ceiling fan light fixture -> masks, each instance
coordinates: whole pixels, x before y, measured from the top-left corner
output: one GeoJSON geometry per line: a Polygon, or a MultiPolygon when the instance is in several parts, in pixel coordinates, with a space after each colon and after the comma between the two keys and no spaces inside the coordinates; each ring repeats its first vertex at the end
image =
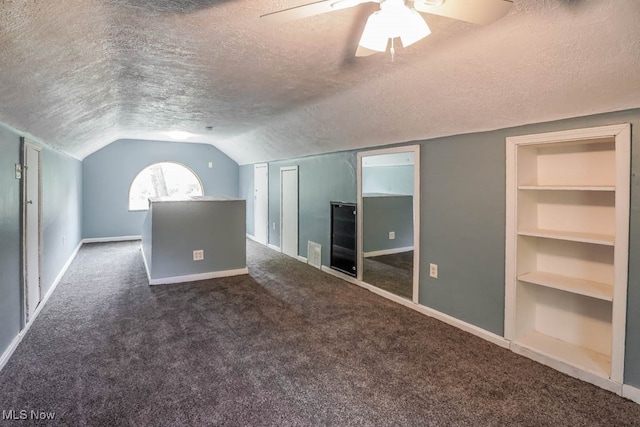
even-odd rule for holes
{"type": "Polygon", "coordinates": [[[369,16],[362,34],[359,45],[367,49],[380,52],[386,51],[389,38],[389,31],[385,18],[381,13],[383,11],[378,11],[369,16]]]}
{"type": "Polygon", "coordinates": [[[431,32],[427,24],[421,15],[415,10],[409,10],[406,16],[400,36],[403,46],[406,47],[428,36],[431,32]]]}
{"type": "Polygon", "coordinates": [[[406,7],[403,0],[386,0],[381,3],[381,10],[374,13],[368,18],[360,40],[359,45],[367,49],[380,52],[386,51],[389,39],[400,37],[404,48],[420,40],[430,34],[430,29],[420,14],[415,10],[406,7]]]}

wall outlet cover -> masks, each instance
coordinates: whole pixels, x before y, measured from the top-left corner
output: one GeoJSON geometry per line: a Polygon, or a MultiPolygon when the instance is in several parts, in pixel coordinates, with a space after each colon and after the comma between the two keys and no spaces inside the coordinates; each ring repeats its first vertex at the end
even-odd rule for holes
{"type": "Polygon", "coordinates": [[[193,260],[196,261],[203,260],[204,258],[204,251],[202,250],[194,250],[193,253],[193,260]]]}
{"type": "Polygon", "coordinates": [[[431,263],[429,264],[430,270],[430,277],[438,279],[438,265],[436,264],[431,263]]]}
{"type": "Polygon", "coordinates": [[[395,233],[394,231],[390,231],[389,234],[389,238],[390,240],[394,240],[395,238],[395,233]]]}

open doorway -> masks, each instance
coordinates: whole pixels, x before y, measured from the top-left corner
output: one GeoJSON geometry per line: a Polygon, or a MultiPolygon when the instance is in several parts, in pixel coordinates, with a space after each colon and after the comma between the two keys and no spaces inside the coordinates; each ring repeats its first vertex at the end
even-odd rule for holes
{"type": "Polygon", "coordinates": [[[419,146],[409,146],[363,152],[358,154],[358,279],[368,284],[393,294],[417,303],[418,299],[419,255],[419,146]]]}

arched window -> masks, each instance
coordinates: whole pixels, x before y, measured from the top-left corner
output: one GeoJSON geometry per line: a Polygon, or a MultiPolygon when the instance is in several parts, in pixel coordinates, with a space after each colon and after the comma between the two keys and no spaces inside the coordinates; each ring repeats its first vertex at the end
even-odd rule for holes
{"type": "Polygon", "coordinates": [[[131,185],[129,193],[129,211],[148,210],[148,199],[156,197],[176,197],[199,196],[203,195],[203,187],[201,182],[197,175],[190,169],[182,164],[170,162],[163,162],[150,165],[144,169],[136,176],[131,185]]]}

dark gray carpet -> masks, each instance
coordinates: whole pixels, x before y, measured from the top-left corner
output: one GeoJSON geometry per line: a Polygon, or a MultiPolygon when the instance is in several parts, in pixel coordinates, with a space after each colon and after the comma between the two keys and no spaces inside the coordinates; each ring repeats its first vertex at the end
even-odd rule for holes
{"type": "Polygon", "coordinates": [[[205,281],[189,284],[148,287],[137,243],[92,244],[84,246],[56,291],[0,376],[0,409],[55,411],[58,425],[156,425],[303,426],[323,425],[420,426],[428,425],[467,426],[514,425],[539,426],[640,425],[640,406],[606,391],[564,375],[449,326],[395,304],[254,243],[248,241],[249,276],[205,281]]]}
{"type": "Polygon", "coordinates": [[[388,291],[394,294],[411,300],[413,296],[413,250],[401,253],[364,258],[363,267],[363,281],[367,283],[388,291]]]}

